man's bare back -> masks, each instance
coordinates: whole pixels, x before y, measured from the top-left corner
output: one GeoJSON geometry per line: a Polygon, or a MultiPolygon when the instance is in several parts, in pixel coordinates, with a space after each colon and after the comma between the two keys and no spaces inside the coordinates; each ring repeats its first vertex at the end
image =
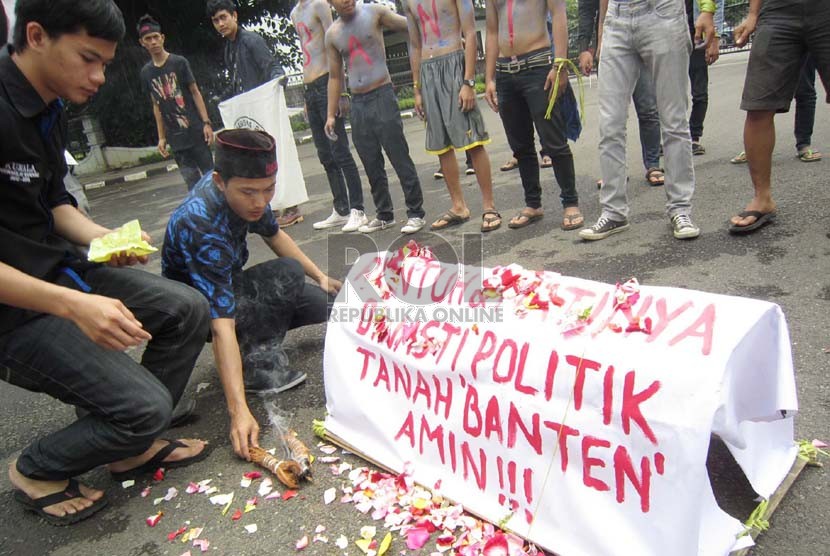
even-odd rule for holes
{"type": "Polygon", "coordinates": [[[403,8],[408,12],[409,19],[417,25],[421,46],[422,58],[426,59],[456,51],[462,48],[462,19],[471,18],[474,26],[474,13],[472,0],[407,0],[403,8]]]}
{"type": "Polygon", "coordinates": [[[291,12],[290,16],[300,40],[303,57],[303,83],[310,83],[329,72],[329,66],[325,49],[325,34],[332,21],[331,9],[326,0],[300,0],[291,12]]]}
{"type": "Polygon", "coordinates": [[[550,47],[550,38],[548,34],[546,23],[547,19],[548,7],[546,0],[490,0],[496,5],[498,16],[498,38],[499,56],[503,57],[518,56],[541,48],[550,47]]]}
{"type": "Polygon", "coordinates": [[[335,51],[336,55],[345,62],[349,77],[349,86],[353,93],[365,93],[391,82],[386,61],[386,54],[382,29],[387,28],[399,31],[406,30],[406,19],[393,13],[388,7],[375,4],[356,4],[352,17],[347,19],[342,16],[332,24],[326,34],[326,45],[335,51]]]}

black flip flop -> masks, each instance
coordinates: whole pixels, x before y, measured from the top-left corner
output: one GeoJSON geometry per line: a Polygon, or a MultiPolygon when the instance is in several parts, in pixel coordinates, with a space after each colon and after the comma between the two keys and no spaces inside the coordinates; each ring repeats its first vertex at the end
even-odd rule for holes
{"type": "Polygon", "coordinates": [[[757,219],[753,222],[745,226],[741,226],[733,224],[730,225],[729,230],[730,234],[741,235],[748,234],[770,223],[775,219],[776,213],[775,211],[767,212],[756,211],[743,211],[736,215],[742,218],[751,216],[757,219]]]}
{"type": "Polygon", "coordinates": [[[521,211],[514,216],[508,224],[508,227],[512,229],[518,229],[523,228],[538,220],[542,219],[544,215],[542,214],[529,214],[521,211]],[[518,218],[524,218],[526,221],[519,223],[515,223],[512,221],[518,218]]]}
{"type": "Polygon", "coordinates": [[[59,526],[67,526],[86,519],[105,507],[108,503],[107,497],[103,496],[88,507],[73,514],[67,513],[63,516],[58,516],[47,513],[43,508],[75,498],[84,498],[80,491],[78,482],[73,478],[69,480],[67,487],[63,491],[55,493],[36,499],[32,499],[22,491],[18,490],[14,492],[14,499],[23,506],[25,510],[36,514],[52,525],[59,526]]]}
{"type": "Polygon", "coordinates": [[[206,443],[202,451],[195,455],[190,457],[175,461],[168,462],[164,461],[176,448],[187,448],[185,444],[177,440],[161,439],[169,443],[151,457],[152,458],[140,466],[123,472],[114,472],[110,474],[115,481],[122,481],[136,478],[142,475],[151,474],[160,468],[169,469],[185,467],[203,460],[209,455],[213,448],[213,445],[206,443]]]}
{"type": "Polygon", "coordinates": [[[462,224],[470,220],[470,216],[464,217],[456,214],[450,211],[447,211],[442,215],[434,223],[430,225],[430,230],[435,231],[439,231],[462,224]],[[434,225],[439,222],[444,222],[444,224],[440,226],[434,225]]]}

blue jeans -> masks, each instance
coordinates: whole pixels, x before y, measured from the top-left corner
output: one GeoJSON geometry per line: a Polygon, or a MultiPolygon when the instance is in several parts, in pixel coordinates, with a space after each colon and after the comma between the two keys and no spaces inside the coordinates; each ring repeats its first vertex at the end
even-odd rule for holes
{"type": "Polygon", "coordinates": [[[337,141],[330,141],[325,133],[324,128],[327,117],[327,95],[328,73],[305,85],[305,101],[309,123],[319,160],[325,170],[333,198],[333,208],[341,216],[349,215],[351,209],[364,210],[362,184],[356,163],[349,148],[349,142],[343,117],[338,117],[335,121],[335,132],[338,137],[337,141]]]}
{"type": "MultiPolygon", "coordinates": [[[[12,332],[0,336],[0,379],[30,391],[43,393],[84,410],[88,413],[64,428],[37,439],[23,450],[17,461],[17,468],[24,476],[38,480],[63,480],[86,472],[96,467],[143,453],[168,426],[173,408],[181,396],[207,337],[209,326],[209,311],[206,299],[193,288],[140,270],[120,269],[97,265],[86,270],[78,267],[78,275],[92,293],[121,300],[153,337],[144,350],[140,365],[125,353],[106,349],[97,345],[71,321],[49,315],[41,315],[25,322],[12,332]]],[[[78,283],[63,275],[57,283],[75,289],[83,289],[78,283]]]]}
{"type": "Polygon", "coordinates": [[[632,96],[638,121],[643,164],[646,171],[650,169],[660,167],[660,151],[661,141],[660,122],[655,91],[655,85],[648,68],[642,66],[640,76],[637,82],[632,96]]]}
{"type": "Polygon", "coordinates": [[[797,150],[810,146],[815,117],[817,95],[815,87],[816,73],[816,65],[812,55],[808,53],[804,60],[795,94],[795,137],[797,150]]]}
{"type": "Polygon", "coordinates": [[[235,328],[246,373],[281,371],[289,362],[282,346],[287,331],[299,327],[324,322],[328,319],[334,299],[319,287],[305,281],[305,274],[299,262],[291,258],[281,257],[254,266],[234,276],[233,281],[236,306],[235,328]]]}
{"type": "Polygon", "coordinates": [[[425,214],[423,207],[423,194],[415,166],[410,156],[396,96],[390,83],[366,93],[352,95],[352,139],[367,174],[378,218],[387,222],[394,218],[392,200],[390,194],[383,152],[385,152],[397,174],[403,190],[408,218],[423,218],[425,214]]]}
{"type": "Polygon", "coordinates": [[[556,103],[550,120],[545,118],[548,104],[548,92],[544,90],[544,85],[551,66],[541,66],[510,73],[499,70],[496,75],[496,85],[499,104],[499,112],[511,150],[518,161],[526,207],[541,208],[540,168],[536,156],[534,137],[534,127],[539,136],[543,151],[552,158],[554,173],[560,189],[560,200],[564,208],[578,206],[578,197],[575,184],[575,172],[573,158],[566,136],[565,120],[560,103],[556,103]]]}

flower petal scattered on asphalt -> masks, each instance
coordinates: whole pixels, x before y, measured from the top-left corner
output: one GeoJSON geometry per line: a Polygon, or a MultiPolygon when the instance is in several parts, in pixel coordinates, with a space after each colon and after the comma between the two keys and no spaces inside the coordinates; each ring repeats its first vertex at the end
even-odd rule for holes
{"type": "Polygon", "coordinates": [[[164,500],[169,502],[170,501],[178,495],[178,490],[174,487],[170,487],[168,490],[166,495],[164,496],[164,500]]]}
{"type": "Polygon", "coordinates": [[[325,454],[330,455],[336,452],[337,450],[338,449],[334,446],[330,445],[322,445],[319,450],[325,454]]]}
{"type": "Polygon", "coordinates": [[[309,543],[309,539],[307,535],[304,535],[302,538],[297,541],[295,546],[296,550],[302,550],[307,547],[309,543]]]}
{"type": "Polygon", "coordinates": [[[201,551],[203,553],[207,552],[210,544],[208,540],[202,539],[197,539],[193,540],[193,547],[198,547],[201,551]]]}
{"type": "Polygon", "coordinates": [[[154,472],[153,477],[153,481],[158,482],[163,481],[165,476],[165,472],[164,468],[159,468],[154,472]]]}
{"type": "Polygon", "coordinates": [[[392,541],[392,533],[387,533],[381,542],[377,550],[377,556],[382,556],[386,553],[390,546],[392,541]]]}
{"type": "Polygon", "coordinates": [[[135,485],[135,480],[126,480],[121,483],[123,489],[126,489],[131,487],[135,485]]]}
{"type": "Polygon", "coordinates": [[[178,537],[178,536],[182,535],[187,531],[187,527],[182,527],[172,532],[167,535],[168,541],[172,541],[178,537]]]}
{"type": "Polygon", "coordinates": [[[286,490],[282,495],[282,499],[284,500],[288,500],[297,496],[298,495],[297,491],[291,490],[286,490]]]}
{"type": "Polygon", "coordinates": [[[360,530],[360,537],[366,539],[373,539],[376,535],[378,529],[374,526],[363,526],[360,530]]]}
{"type": "Polygon", "coordinates": [[[152,515],[146,518],[146,524],[150,527],[155,527],[158,523],[163,515],[163,511],[159,511],[156,515],[152,515]]]}
{"type": "Polygon", "coordinates": [[[244,527],[246,531],[250,534],[257,532],[258,528],[256,524],[249,524],[244,527]]]}
{"type": "Polygon", "coordinates": [[[336,497],[336,489],[334,487],[327,489],[324,493],[324,503],[327,505],[334,501],[336,497]]]}
{"type": "Polygon", "coordinates": [[[236,509],[231,518],[233,521],[237,521],[241,519],[242,515],[243,515],[242,510],[238,509],[236,509]]]}
{"type": "Polygon", "coordinates": [[[141,497],[145,498],[148,497],[151,491],[151,487],[149,486],[148,486],[141,491],[141,497]]]}
{"type": "Polygon", "coordinates": [[[348,538],[344,535],[340,535],[335,542],[335,545],[342,550],[346,549],[348,545],[348,538]]]}
{"type": "Polygon", "coordinates": [[[406,544],[408,549],[413,550],[417,550],[423,547],[430,538],[430,533],[424,527],[415,527],[408,530],[406,534],[407,538],[406,544]]]}
{"type": "Polygon", "coordinates": [[[261,483],[259,487],[258,492],[259,496],[264,497],[269,495],[273,489],[273,483],[271,478],[265,478],[261,483]]]}

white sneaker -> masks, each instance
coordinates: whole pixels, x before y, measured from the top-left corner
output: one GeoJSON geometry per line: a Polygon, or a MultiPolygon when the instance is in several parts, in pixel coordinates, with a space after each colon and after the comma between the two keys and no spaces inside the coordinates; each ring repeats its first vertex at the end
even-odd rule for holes
{"type": "Polygon", "coordinates": [[[362,233],[370,233],[388,228],[394,224],[394,220],[385,221],[378,218],[374,218],[373,220],[359,227],[358,231],[362,233]]]}
{"type": "Polygon", "coordinates": [[[351,209],[350,215],[346,224],[341,229],[342,232],[354,232],[364,225],[368,224],[368,219],[363,210],[351,209]]]}
{"type": "Polygon", "coordinates": [[[406,223],[401,229],[401,233],[408,234],[416,233],[424,227],[426,223],[423,218],[414,217],[408,219],[406,223]]]}
{"type": "Polygon", "coordinates": [[[350,217],[338,214],[336,210],[332,210],[331,215],[325,219],[321,221],[313,223],[313,229],[319,230],[342,226],[348,222],[350,217]]]}

